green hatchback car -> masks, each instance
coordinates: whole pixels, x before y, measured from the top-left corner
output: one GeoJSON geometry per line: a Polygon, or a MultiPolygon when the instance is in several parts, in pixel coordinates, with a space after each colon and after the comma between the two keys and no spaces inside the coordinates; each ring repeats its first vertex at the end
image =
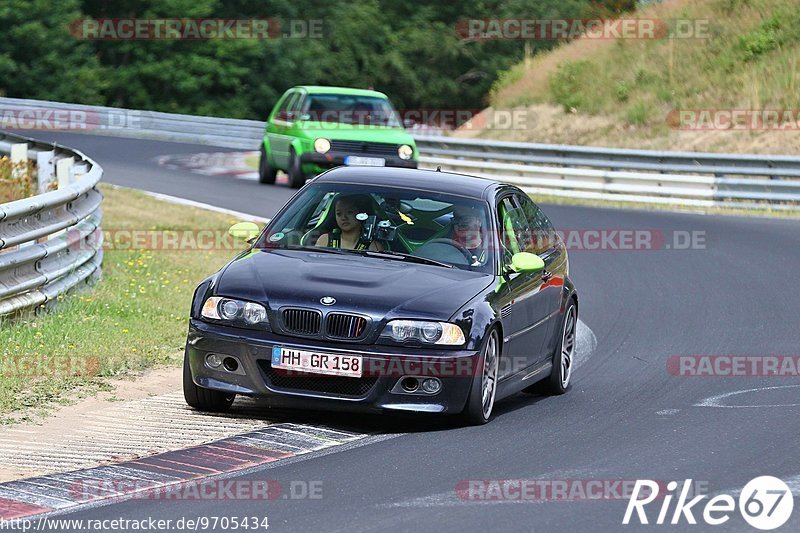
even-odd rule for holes
{"type": "Polygon", "coordinates": [[[417,168],[418,154],[413,138],[405,131],[397,113],[386,95],[377,91],[323,86],[298,86],[286,91],[269,115],[260,151],[259,182],[265,184],[275,183],[277,171],[282,170],[287,173],[290,187],[301,188],[308,177],[337,166],[379,166],[417,168]]]}

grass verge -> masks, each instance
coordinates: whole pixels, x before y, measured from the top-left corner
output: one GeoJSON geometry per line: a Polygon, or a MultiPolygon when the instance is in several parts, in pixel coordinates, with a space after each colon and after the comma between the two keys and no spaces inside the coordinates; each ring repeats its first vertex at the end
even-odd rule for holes
{"type": "Polygon", "coordinates": [[[103,228],[107,235],[102,280],[91,290],[65,296],[52,312],[21,317],[0,323],[0,420],[7,421],[42,413],[55,404],[69,401],[72,397],[108,388],[108,378],[135,374],[155,365],[176,365],[181,360],[191,299],[197,283],[223,265],[245,246],[222,238],[233,221],[230,216],[160,201],[137,191],[101,186],[105,199],[103,205],[103,228]],[[143,242],[131,240],[136,234],[143,242]],[[170,242],[165,236],[178,237],[170,242]]]}

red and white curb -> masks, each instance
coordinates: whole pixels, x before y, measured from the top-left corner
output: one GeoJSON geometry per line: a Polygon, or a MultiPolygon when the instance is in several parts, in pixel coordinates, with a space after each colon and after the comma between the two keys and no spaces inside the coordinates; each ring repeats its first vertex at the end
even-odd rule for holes
{"type": "MultiPolygon", "coordinates": [[[[312,452],[346,444],[363,438],[368,435],[303,424],[279,423],[251,432],[180,450],[166,452],[143,458],[70,472],[47,475],[0,484],[0,519],[11,520],[54,511],[61,511],[84,504],[127,499],[137,497],[147,498],[170,487],[196,483],[208,483],[208,479],[287,459],[312,452]]],[[[278,497],[279,492],[271,490],[264,493],[265,499],[278,497]]]]}

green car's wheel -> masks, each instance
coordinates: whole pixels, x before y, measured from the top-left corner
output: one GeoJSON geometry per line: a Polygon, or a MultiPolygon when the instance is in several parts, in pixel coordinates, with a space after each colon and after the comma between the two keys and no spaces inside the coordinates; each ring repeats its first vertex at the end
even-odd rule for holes
{"type": "Polygon", "coordinates": [[[305,176],[303,173],[300,160],[293,149],[291,149],[290,153],[288,169],[288,176],[289,186],[292,188],[301,188],[305,183],[305,176]]]}
{"type": "Polygon", "coordinates": [[[263,143],[260,150],[259,171],[259,182],[262,184],[274,184],[277,176],[277,170],[269,164],[269,161],[263,143]]]}

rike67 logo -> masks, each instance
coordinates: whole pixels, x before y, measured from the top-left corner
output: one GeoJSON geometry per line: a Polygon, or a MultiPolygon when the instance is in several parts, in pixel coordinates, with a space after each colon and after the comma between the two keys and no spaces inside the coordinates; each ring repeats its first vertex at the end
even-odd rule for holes
{"type": "MultiPolygon", "coordinates": [[[[709,498],[709,495],[699,495],[689,499],[692,480],[688,478],[681,487],[675,480],[667,484],[665,493],[659,493],[660,485],[654,480],[637,480],[627,506],[622,523],[626,525],[638,522],[642,524],[677,524],[684,523],[696,525],[699,516],[705,524],[715,526],[724,524],[729,521],[737,506],[734,496],[726,494],[719,494],[709,498]],[[645,507],[658,500],[661,504],[657,517],[652,523],[652,514],[648,517],[645,507]],[[671,502],[677,498],[674,507],[671,502]],[[710,499],[701,504],[706,498],[710,499]]],[[[793,509],[793,495],[788,485],[780,479],[770,476],[760,476],[749,481],[742,490],[738,498],[738,511],[749,525],[760,530],[773,530],[785,524],[791,516],[793,509]]],[[[654,511],[658,503],[649,510],[654,511]]]]}

